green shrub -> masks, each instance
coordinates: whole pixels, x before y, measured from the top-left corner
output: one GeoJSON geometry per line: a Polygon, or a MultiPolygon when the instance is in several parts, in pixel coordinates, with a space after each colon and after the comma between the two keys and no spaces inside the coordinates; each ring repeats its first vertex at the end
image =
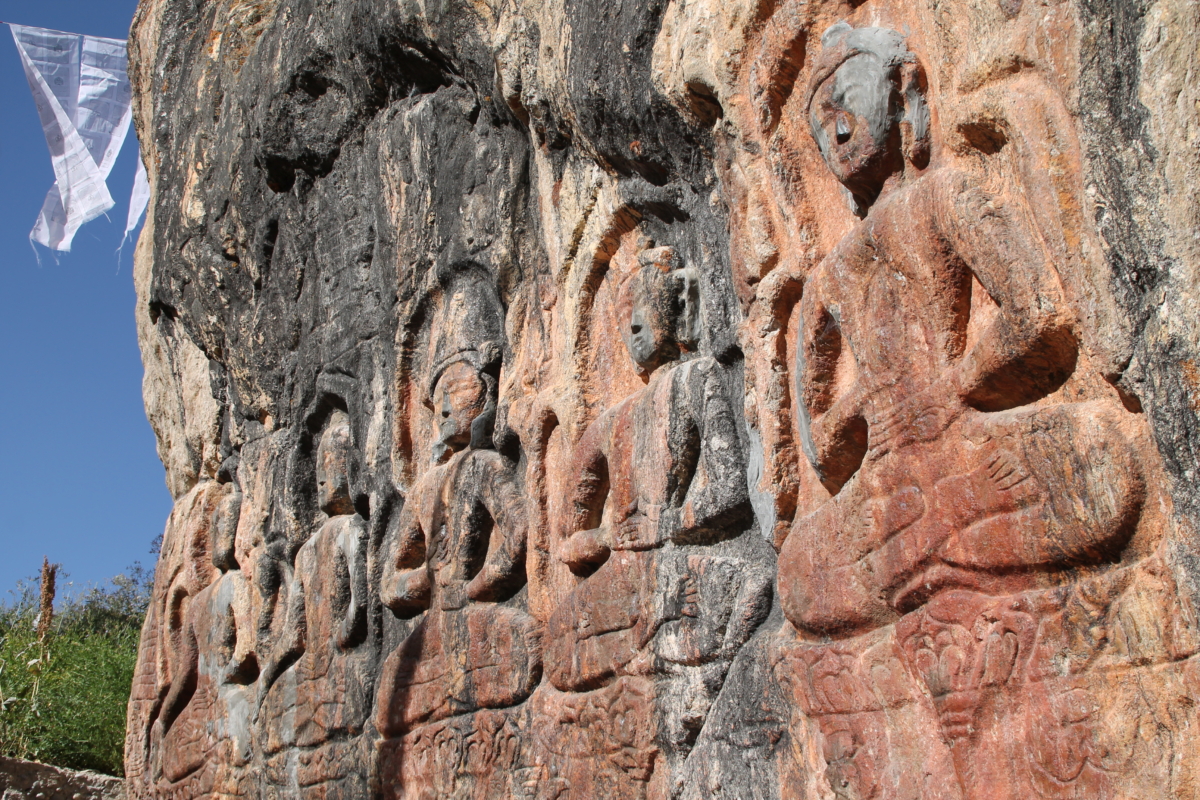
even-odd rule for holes
{"type": "Polygon", "coordinates": [[[36,760],[73,769],[91,769],[114,775],[124,774],[122,765],[126,707],[136,660],[140,629],[149,597],[150,578],[146,570],[137,565],[105,584],[69,597],[58,606],[50,632],[40,643],[35,632],[38,612],[37,593],[29,582],[20,584],[11,602],[0,606],[0,754],[36,760]]]}

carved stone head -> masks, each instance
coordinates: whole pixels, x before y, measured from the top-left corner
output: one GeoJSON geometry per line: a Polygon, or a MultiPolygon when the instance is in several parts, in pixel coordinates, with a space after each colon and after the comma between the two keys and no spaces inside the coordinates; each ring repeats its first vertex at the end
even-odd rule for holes
{"type": "Polygon", "coordinates": [[[341,411],[334,411],[320,438],[317,451],[316,467],[318,490],[318,505],[329,517],[354,513],[350,487],[349,465],[351,448],[351,432],[347,415],[341,411]]]}
{"type": "Polygon", "coordinates": [[[461,351],[444,360],[435,371],[428,402],[433,411],[438,434],[433,457],[436,463],[470,445],[477,448],[491,447],[492,428],[496,407],[498,384],[494,372],[499,360],[499,347],[491,342],[485,342],[481,348],[461,351]]]}
{"type": "Polygon", "coordinates": [[[823,49],[814,68],[806,103],[812,133],[829,168],[853,199],[860,214],[875,201],[889,178],[903,171],[906,159],[920,167],[928,159],[929,112],[920,89],[920,76],[914,55],[907,49],[902,35],[892,29],[873,27],[854,29],[843,21],[831,27],[822,38],[823,49]]]}
{"type": "Polygon", "coordinates": [[[662,365],[678,359],[684,354],[695,350],[699,337],[699,298],[698,277],[693,269],[681,268],[676,251],[668,246],[644,250],[639,257],[639,268],[623,283],[619,301],[625,322],[620,333],[640,376],[647,376],[662,365]]]}

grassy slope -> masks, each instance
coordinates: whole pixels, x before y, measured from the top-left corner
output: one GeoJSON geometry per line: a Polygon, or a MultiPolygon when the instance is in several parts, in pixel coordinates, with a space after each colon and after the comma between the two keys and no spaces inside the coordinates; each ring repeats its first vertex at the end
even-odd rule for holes
{"type": "Polygon", "coordinates": [[[63,602],[45,642],[38,642],[35,632],[37,612],[36,594],[25,585],[17,592],[15,601],[0,607],[0,754],[40,761],[59,766],[121,775],[126,709],[149,586],[146,573],[137,566],[105,585],[63,602]]]}

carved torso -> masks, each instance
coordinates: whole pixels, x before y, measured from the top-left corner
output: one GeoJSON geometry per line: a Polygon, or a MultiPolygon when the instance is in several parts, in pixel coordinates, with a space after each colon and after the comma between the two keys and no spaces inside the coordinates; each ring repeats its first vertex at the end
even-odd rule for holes
{"type": "MultiPolygon", "coordinates": [[[[886,407],[925,388],[963,354],[970,297],[970,276],[960,256],[952,251],[938,223],[950,176],[935,174],[919,179],[880,201],[863,220],[821,261],[805,284],[805,321],[818,319],[824,309],[845,340],[848,376],[847,385],[836,387],[834,397],[862,407],[870,403],[886,407]]],[[[818,350],[824,345],[816,339],[833,333],[809,323],[805,350],[818,350]]]]}

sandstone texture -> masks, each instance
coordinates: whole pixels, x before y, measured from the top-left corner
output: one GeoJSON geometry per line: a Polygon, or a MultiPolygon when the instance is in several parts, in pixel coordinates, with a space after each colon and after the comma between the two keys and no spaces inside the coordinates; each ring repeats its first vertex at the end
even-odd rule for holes
{"type": "Polygon", "coordinates": [[[1176,0],[141,0],[130,41],[138,128],[154,193],[135,261],[145,400],[174,499],[129,705],[126,769],[131,798],[791,798],[1139,800],[1200,797],[1200,494],[1200,317],[1200,3],[1176,0]]]}
{"type": "Polygon", "coordinates": [[[19,759],[14,759],[0,756],[0,800],[125,800],[124,780],[90,771],[77,771],[19,759]]]}

